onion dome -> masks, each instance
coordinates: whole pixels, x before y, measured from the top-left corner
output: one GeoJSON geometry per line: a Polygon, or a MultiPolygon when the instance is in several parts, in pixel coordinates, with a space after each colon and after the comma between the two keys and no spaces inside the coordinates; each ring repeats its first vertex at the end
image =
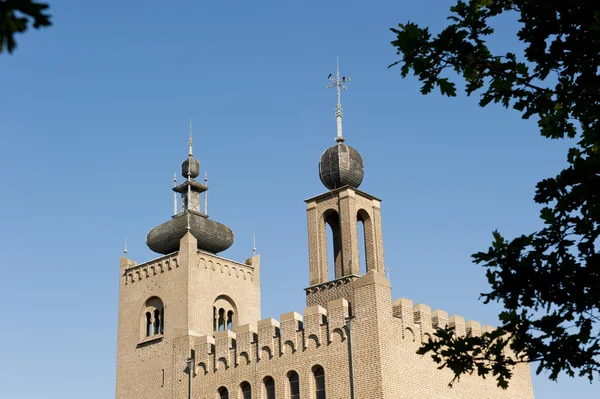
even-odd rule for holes
{"type": "Polygon", "coordinates": [[[190,178],[195,178],[199,176],[200,170],[200,162],[191,156],[182,163],[182,175],[184,178],[188,178],[188,173],[190,178]]]}
{"type": "Polygon", "coordinates": [[[355,149],[339,141],[337,144],[325,150],[321,156],[319,164],[319,173],[321,181],[327,188],[331,190],[345,186],[349,186],[355,188],[359,188],[364,176],[364,166],[362,157],[355,149]]]}
{"type": "Polygon", "coordinates": [[[215,253],[222,252],[230,247],[234,241],[234,233],[228,226],[211,220],[205,215],[192,211],[186,211],[173,217],[173,219],[154,228],[147,235],[146,242],[149,248],[153,251],[162,254],[168,254],[179,250],[180,240],[187,232],[189,222],[189,231],[197,239],[197,249],[215,253]]]}
{"type": "Polygon", "coordinates": [[[193,145],[191,133],[191,120],[190,123],[190,136],[188,157],[182,164],[182,175],[187,179],[179,185],[174,177],[174,215],[172,219],[152,229],[147,235],[146,243],[152,251],[162,254],[168,254],[178,251],[181,239],[188,231],[197,239],[197,249],[214,253],[218,253],[227,249],[234,243],[234,233],[228,226],[209,219],[207,213],[207,176],[204,185],[194,180],[200,173],[200,162],[194,158],[192,149],[193,145]],[[181,210],[177,211],[177,194],[181,195],[181,210]],[[201,194],[204,194],[204,211],[201,210],[201,194]]]}

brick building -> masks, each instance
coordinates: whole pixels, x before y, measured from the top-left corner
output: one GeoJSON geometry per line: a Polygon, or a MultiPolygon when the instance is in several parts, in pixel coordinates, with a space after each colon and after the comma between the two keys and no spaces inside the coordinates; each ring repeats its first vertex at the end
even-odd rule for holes
{"type": "Polygon", "coordinates": [[[417,355],[416,350],[438,328],[453,325],[457,333],[476,335],[489,328],[439,310],[401,298],[392,300],[390,282],[385,278],[381,223],[380,200],[357,189],[363,178],[363,162],[359,153],[343,142],[339,91],[347,79],[332,79],[338,91],[338,142],[323,153],[319,167],[320,178],[329,191],[307,200],[309,256],[309,286],[306,290],[307,306],[300,314],[293,311],[281,315],[279,319],[260,319],[260,257],[256,255],[240,263],[216,255],[233,244],[233,233],[229,228],[208,218],[206,210],[206,186],[194,180],[200,173],[200,163],[193,157],[191,137],[188,157],[181,166],[184,183],[172,189],[181,195],[181,205],[175,199],[173,219],[149,231],[147,245],[162,257],[140,264],[123,257],[120,263],[120,283],[116,399],[215,399],[324,399],[406,399],[497,398],[532,399],[533,395],[529,365],[517,365],[507,391],[497,388],[493,379],[464,377],[450,389],[447,383],[453,378],[448,370],[438,370],[430,357],[417,355]],[[363,229],[366,274],[360,274],[358,227],[363,229]],[[333,245],[335,276],[328,276],[327,244],[333,245]],[[334,243],[326,243],[327,224],[331,229],[334,243]]]}

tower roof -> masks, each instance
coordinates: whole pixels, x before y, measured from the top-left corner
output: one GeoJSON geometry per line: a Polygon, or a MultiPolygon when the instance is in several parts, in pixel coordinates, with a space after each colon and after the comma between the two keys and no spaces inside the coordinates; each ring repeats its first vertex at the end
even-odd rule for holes
{"type": "Polygon", "coordinates": [[[349,186],[355,188],[359,188],[364,176],[364,166],[362,157],[355,149],[341,142],[325,150],[321,156],[319,164],[319,173],[321,181],[327,188],[331,190],[345,186],[349,186]]]}
{"type": "Polygon", "coordinates": [[[175,214],[172,219],[152,229],[147,235],[146,242],[149,248],[155,252],[163,254],[168,254],[179,250],[180,239],[189,231],[196,239],[198,249],[216,253],[226,250],[233,244],[234,238],[233,232],[228,226],[209,219],[206,213],[206,198],[208,187],[194,180],[200,173],[200,162],[193,157],[192,125],[190,119],[190,133],[188,157],[182,164],[182,174],[186,179],[183,183],[172,188],[176,193],[181,193],[182,203],[181,213],[177,213],[177,206],[175,202],[175,214]],[[204,193],[205,205],[204,214],[200,209],[200,193],[204,193]]]}
{"type": "Polygon", "coordinates": [[[335,79],[331,73],[328,78],[333,83],[326,86],[328,88],[336,87],[337,97],[336,119],[337,127],[337,133],[336,140],[337,144],[325,150],[321,156],[319,164],[319,173],[321,181],[327,188],[331,190],[345,186],[349,186],[354,188],[358,188],[362,181],[364,176],[364,164],[361,156],[355,149],[343,143],[345,140],[342,134],[342,122],[341,89],[347,90],[345,83],[349,82],[350,78],[345,77],[340,78],[339,61],[336,70],[336,74],[335,79]]]}

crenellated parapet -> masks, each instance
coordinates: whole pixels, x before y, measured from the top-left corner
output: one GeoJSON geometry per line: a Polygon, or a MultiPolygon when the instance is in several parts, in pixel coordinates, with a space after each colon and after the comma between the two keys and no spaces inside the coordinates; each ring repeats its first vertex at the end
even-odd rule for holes
{"type": "Polygon", "coordinates": [[[346,339],[345,325],[348,314],[348,303],[344,298],[328,302],[326,309],[318,305],[305,308],[303,315],[293,312],[282,314],[279,321],[272,318],[263,319],[254,324],[248,324],[234,327],[233,331],[229,330],[220,331],[208,336],[195,337],[194,348],[199,374],[216,374],[231,369],[243,368],[258,363],[272,361],[285,356],[295,356],[308,351],[321,350],[333,344],[339,344],[346,339]]]}
{"type": "Polygon", "coordinates": [[[402,326],[403,338],[415,341],[418,339],[422,342],[426,342],[430,336],[431,338],[436,330],[448,327],[454,328],[456,336],[479,336],[484,332],[492,332],[494,328],[486,325],[482,327],[480,323],[472,320],[465,321],[464,317],[456,315],[448,316],[448,313],[439,309],[432,311],[430,306],[420,303],[414,306],[412,300],[404,298],[400,298],[393,301],[393,316],[401,320],[402,326]]]}

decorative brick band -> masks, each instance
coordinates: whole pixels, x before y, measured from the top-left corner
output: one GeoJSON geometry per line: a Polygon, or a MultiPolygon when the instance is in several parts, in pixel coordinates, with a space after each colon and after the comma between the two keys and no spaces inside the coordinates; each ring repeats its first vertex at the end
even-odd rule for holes
{"type": "Polygon", "coordinates": [[[233,261],[225,261],[221,258],[217,258],[214,260],[202,253],[199,253],[198,266],[205,269],[224,274],[229,275],[233,277],[252,281],[254,269],[252,266],[233,261]]]}
{"type": "Polygon", "coordinates": [[[322,283],[318,284],[305,288],[306,294],[310,294],[328,289],[350,284],[350,283],[359,278],[359,276],[352,274],[353,275],[348,275],[337,279],[322,283]]]}
{"type": "Polygon", "coordinates": [[[123,277],[125,280],[125,284],[132,284],[138,281],[152,277],[177,268],[179,267],[177,256],[178,256],[178,252],[177,252],[158,258],[142,264],[136,265],[125,270],[123,277]]]}

